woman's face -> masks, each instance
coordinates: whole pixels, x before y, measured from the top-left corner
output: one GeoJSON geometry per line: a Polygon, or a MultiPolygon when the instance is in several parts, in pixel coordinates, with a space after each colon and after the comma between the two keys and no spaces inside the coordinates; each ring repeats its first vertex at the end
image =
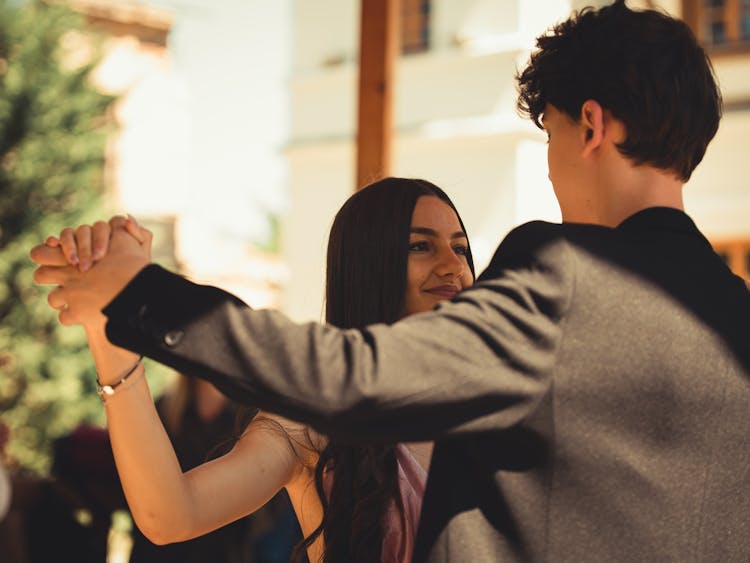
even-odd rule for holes
{"type": "Polygon", "coordinates": [[[407,315],[432,310],[438,302],[451,298],[459,291],[473,284],[473,277],[467,261],[468,240],[460,225],[457,215],[449,205],[436,196],[420,196],[417,200],[412,216],[408,255],[406,290],[404,314],[407,315]]]}

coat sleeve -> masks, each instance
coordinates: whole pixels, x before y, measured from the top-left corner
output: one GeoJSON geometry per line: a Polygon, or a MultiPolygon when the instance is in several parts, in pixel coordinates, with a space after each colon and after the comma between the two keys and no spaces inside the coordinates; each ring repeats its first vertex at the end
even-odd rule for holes
{"type": "Polygon", "coordinates": [[[214,287],[196,285],[153,264],[142,271],[105,309],[108,338],[115,344],[143,354],[184,373],[209,380],[231,398],[304,422],[335,439],[380,442],[430,440],[455,434],[476,433],[510,427],[529,415],[549,389],[566,310],[572,298],[574,274],[568,243],[548,232],[553,225],[530,223],[508,235],[477,284],[431,312],[414,315],[392,325],[373,325],[360,330],[344,330],[316,323],[297,324],[274,310],[252,310],[234,296],[214,287]]]}

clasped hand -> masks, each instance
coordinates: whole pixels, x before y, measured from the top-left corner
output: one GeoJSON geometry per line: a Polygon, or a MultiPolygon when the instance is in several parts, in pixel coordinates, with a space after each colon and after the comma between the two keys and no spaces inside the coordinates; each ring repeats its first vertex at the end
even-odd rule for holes
{"type": "Polygon", "coordinates": [[[151,259],[152,232],[138,225],[133,217],[114,216],[107,222],[100,221],[92,225],[83,225],[74,230],[70,227],[62,230],[59,237],[48,237],[45,243],[34,247],[30,253],[31,259],[39,265],[34,274],[35,281],[40,284],[57,286],[48,296],[48,304],[58,312],[58,318],[63,325],[83,324],[86,328],[103,326],[106,320],[101,311],[151,259]]]}

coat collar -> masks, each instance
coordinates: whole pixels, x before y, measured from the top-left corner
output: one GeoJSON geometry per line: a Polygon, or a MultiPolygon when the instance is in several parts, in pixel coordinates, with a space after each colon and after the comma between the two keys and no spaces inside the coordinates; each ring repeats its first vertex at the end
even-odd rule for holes
{"type": "Polygon", "coordinates": [[[642,210],[632,215],[619,224],[615,229],[624,231],[663,230],[692,234],[703,237],[693,220],[683,211],[675,208],[667,207],[650,207],[642,210]]]}

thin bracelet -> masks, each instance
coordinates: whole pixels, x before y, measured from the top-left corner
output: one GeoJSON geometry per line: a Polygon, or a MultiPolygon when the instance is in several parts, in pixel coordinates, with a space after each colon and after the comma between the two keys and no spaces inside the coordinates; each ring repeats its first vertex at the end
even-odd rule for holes
{"type": "Polygon", "coordinates": [[[141,363],[143,359],[143,355],[141,355],[132,366],[124,374],[119,380],[112,384],[108,385],[101,385],[97,372],[97,391],[103,402],[110,396],[114,394],[116,389],[130,377],[141,363]]]}

